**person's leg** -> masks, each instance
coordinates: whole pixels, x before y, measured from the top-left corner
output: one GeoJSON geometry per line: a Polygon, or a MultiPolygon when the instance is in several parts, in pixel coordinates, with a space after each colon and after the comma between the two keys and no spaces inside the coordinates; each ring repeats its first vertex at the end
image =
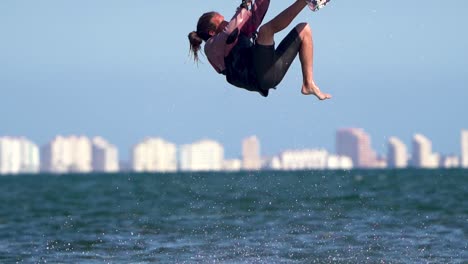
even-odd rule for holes
{"type": "Polygon", "coordinates": [[[299,56],[301,64],[303,79],[303,83],[301,92],[305,95],[314,95],[321,100],[330,99],[331,95],[326,93],[322,93],[318,86],[315,83],[313,73],[313,45],[312,32],[310,26],[306,23],[302,23],[296,26],[296,30],[298,31],[301,41],[301,45],[299,51],[299,56]]]}
{"type": "Polygon", "coordinates": [[[256,74],[261,88],[266,89],[277,86],[282,80],[288,71],[296,56],[299,54],[301,65],[303,80],[301,92],[305,95],[314,95],[321,100],[330,99],[331,95],[321,92],[318,86],[315,84],[313,74],[313,46],[312,35],[310,27],[307,23],[301,23],[291,30],[279,44],[275,50],[273,45],[262,45],[256,44],[254,50],[254,61],[256,74]]]}
{"type": "Polygon", "coordinates": [[[292,21],[307,5],[306,0],[296,0],[295,2],[283,11],[270,21],[260,27],[256,41],[259,45],[274,45],[274,34],[281,31],[289,25],[292,21]]]}
{"type": "MultiPolygon", "coordinates": [[[[276,51],[274,58],[261,58],[260,53],[255,60],[257,65],[257,74],[262,75],[265,86],[271,86],[270,83],[278,84],[282,80],[294,58],[299,53],[303,77],[303,83],[301,91],[304,95],[315,95],[321,100],[330,99],[331,95],[321,92],[318,86],[315,84],[313,76],[313,48],[312,33],[310,27],[307,23],[300,23],[295,29],[299,36],[299,40],[293,40],[289,35],[281,42],[276,51]]],[[[256,45],[265,46],[269,46],[274,45],[274,34],[286,28],[292,21],[307,5],[306,1],[302,0],[298,0],[270,21],[260,28],[256,41],[256,45]]]]}

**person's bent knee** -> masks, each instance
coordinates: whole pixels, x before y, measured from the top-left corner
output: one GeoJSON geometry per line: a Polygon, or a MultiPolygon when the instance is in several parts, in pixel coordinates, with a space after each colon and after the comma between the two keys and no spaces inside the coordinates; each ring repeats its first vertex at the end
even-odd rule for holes
{"type": "Polygon", "coordinates": [[[259,28],[259,30],[257,36],[257,42],[264,45],[270,45],[274,43],[274,32],[271,27],[267,24],[264,25],[259,28]]]}
{"type": "Polygon", "coordinates": [[[296,26],[296,30],[297,30],[299,34],[305,34],[310,35],[312,34],[312,30],[309,24],[310,23],[302,22],[304,23],[300,23],[296,26]]]}

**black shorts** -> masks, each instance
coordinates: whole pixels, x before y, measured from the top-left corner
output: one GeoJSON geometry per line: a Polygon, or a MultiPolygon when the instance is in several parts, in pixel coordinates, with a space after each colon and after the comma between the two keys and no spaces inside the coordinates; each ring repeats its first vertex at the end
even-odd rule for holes
{"type": "Polygon", "coordinates": [[[288,33],[288,34],[281,42],[275,50],[274,45],[267,45],[254,44],[253,49],[253,66],[257,79],[258,87],[268,94],[268,89],[277,87],[276,86],[280,83],[297,55],[301,45],[301,40],[298,32],[295,28],[288,33]]]}

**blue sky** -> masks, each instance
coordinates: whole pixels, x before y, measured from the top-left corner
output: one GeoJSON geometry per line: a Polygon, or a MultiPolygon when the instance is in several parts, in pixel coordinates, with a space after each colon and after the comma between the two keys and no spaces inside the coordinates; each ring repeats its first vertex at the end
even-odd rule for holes
{"type": "MultiPolygon", "coordinates": [[[[187,34],[194,29],[198,18],[205,11],[216,10],[230,18],[239,1],[185,1],[136,1],[106,0],[99,1],[5,0],[0,3],[0,135],[27,136],[42,146],[56,134],[102,135],[120,148],[122,158],[127,158],[130,147],[146,136],[159,136],[177,144],[187,144],[202,138],[212,138],[224,144],[228,158],[240,155],[240,140],[255,133],[260,138],[263,154],[271,155],[288,148],[308,148],[323,147],[333,152],[335,130],[342,127],[361,127],[371,134],[374,148],[381,153],[385,152],[387,138],[397,136],[409,145],[413,134],[419,132],[433,140],[434,151],[459,154],[460,129],[468,128],[467,102],[468,96],[468,39],[466,33],[468,2],[460,0],[443,3],[437,0],[396,2],[363,0],[358,2],[335,0],[317,14],[305,9],[293,23],[309,22],[313,29],[315,49],[315,78],[321,89],[334,95],[332,100],[322,102],[300,94],[301,74],[297,59],[282,83],[267,98],[230,86],[221,75],[217,75],[206,60],[197,66],[189,59],[187,34]]],[[[266,20],[270,19],[292,1],[272,1],[266,20]]],[[[286,31],[277,35],[278,43],[291,28],[292,24],[286,31]]]]}

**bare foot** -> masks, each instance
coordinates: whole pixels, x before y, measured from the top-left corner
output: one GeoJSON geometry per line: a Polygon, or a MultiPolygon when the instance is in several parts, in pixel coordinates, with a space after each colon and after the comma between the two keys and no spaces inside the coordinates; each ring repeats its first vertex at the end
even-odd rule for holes
{"type": "Polygon", "coordinates": [[[301,93],[305,95],[314,95],[320,100],[332,99],[331,98],[333,97],[331,95],[326,93],[322,93],[319,88],[315,83],[311,83],[313,84],[307,86],[305,85],[302,86],[302,88],[301,93]]]}

